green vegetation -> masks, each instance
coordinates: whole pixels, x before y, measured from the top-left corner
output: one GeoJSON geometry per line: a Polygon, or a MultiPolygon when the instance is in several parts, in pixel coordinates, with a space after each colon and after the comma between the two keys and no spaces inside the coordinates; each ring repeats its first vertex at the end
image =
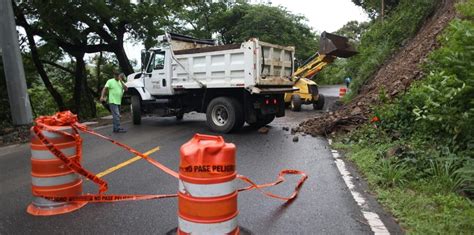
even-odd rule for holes
{"type": "Polygon", "coordinates": [[[378,200],[396,216],[401,224],[409,233],[420,234],[468,234],[474,230],[474,207],[473,202],[455,192],[451,191],[444,182],[438,179],[445,177],[448,172],[438,173],[430,177],[425,176],[420,178],[414,169],[402,164],[396,164],[397,160],[386,156],[384,153],[398,143],[386,144],[391,141],[388,139],[383,139],[379,142],[385,142],[374,144],[372,138],[368,136],[358,141],[349,141],[337,144],[337,147],[349,152],[349,159],[355,162],[364,173],[369,183],[371,188],[377,195],[378,200]]]}
{"type": "Polygon", "coordinates": [[[242,42],[252,37],[256,37],[263,41],[281,45],[292,45],[296,47],[296,58],[302,61],[314,54],[318,47],[319,43],[318,39],[311,29],[306,23],[306,17],[292,14],[282,7],[275,7],[264,5],[252,5],[245,4],[235,6],[216,19],[220,22],[217,28],[225,42],[242,42]]]}
{"type": "Polygon", "coordinates": [[[349,151],[349,158],[355,162],[364,173],[383,204],[387,207],[398,217],[409,232],[426,234],[437,233],[468,233],[474,231],[474,205],[472,201],[474,197],[474,127],[474,74],[472,62],[474,58],[474,1],[469,1],[457,6],[458,11],[462,14],[462,18],[453,20],[439,39],[442,46],[430,54],[429,59],[424,66],[426,77],[412,85],[409,91],[395,100],[375,108],[375,115],[380,120],[367,125],[339,140],[338,147],[349,151]]]}
{"type": "Polygon", "coordinates": [[[393,53],[406,43],[408,39],[414,36],[425,20],[434,10],[438,2],[437,0],[401,0],[398,6],[388,15],[384,21],[375,21],[361,38],[361,42],[357,49],[360,53],[356,56],[350,59],[346,70],[354,79],[351,85],[352,91],[349,95],[354,97],[360,88],[381,66],[393,53]]]}
{"type": "MultiPolygon", "coordinates": [[[[358,55],[348,59],[346,63],[331,65],[331,69],[327,71],[323,71],[323,84],[327,77],[334,79],[342,74],[352,77],[351,91],[348,95],[349,99],[355,96],[359,90],[361,86],[367,82],[381,66],[394,53],[402,46],[407,43],[410,38],[414,36],[425,20],[432,13],[439,1],[437,0],[401,0],[392,5],[393,9],[387,13],[383,22],[379,19],[371,21],[369,25],[360,38],[360,43],[357,44],[358,55]]],[[[372,8],[370,7],[365,10],[370,12],[372,8]]],[[[368,3],[369,1],[362,1],[368,3]]]]}
{"type": "Polygon", "coordinates": [[[402,0],[352,0],[353,3],[365,9],[368,14],[371,18],[375,18],[376,16],[381,15],[382,10],[382,6],[383,4],[384,14],[388,13],[396,7],[402,0]]]}
{"type": "Polygon", "coordinates": [[[346,77],[349,76],[345,69],[347,66],[348,59],[336,59],[333,63],[328,66],[314,76],[313,79],[317,84],[324,85],[334,85],[343,84],[346,77]]]}
{"type": "Polygon", "coordinates": [[[282,45],[292,45],[296,47],[296,58],[301,61],[309,57],[315,53],[319,44],[318,40],[319,38],[306,23],[306,17],[293,14],[284,8],[265,5],[252,5],[241,2],[230,6],[221,1],[217,2],[205,2],[199,1],[191,5],[188,11],[179,12],[178,16],[193,27],[183,27],[179,28],[178,32],[200,38],[210,38],[213,33],[217,33],[221,41],[226,44],[236,43],[240,43],[254,37],[266,42],[282,45]]]}

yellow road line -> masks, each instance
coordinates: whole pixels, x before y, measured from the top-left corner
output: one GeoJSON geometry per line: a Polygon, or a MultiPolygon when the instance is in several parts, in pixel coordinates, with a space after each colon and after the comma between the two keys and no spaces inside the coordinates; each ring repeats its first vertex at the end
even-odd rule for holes
{"type": "MultiPolygon", "coordinates": [[[[143,158],[139,156],[136,156],[132,158],[119,164],[108,169],[104,171],[97,174],[97,177],[101,178],[102,177],[109,174],[126,166],[132,163],[141,159],[143,158]]],[[[153,153],[157,151],[159,151],[160,147],[158,146],[144,153],[144,155],[148,156],[153,153]]]]}

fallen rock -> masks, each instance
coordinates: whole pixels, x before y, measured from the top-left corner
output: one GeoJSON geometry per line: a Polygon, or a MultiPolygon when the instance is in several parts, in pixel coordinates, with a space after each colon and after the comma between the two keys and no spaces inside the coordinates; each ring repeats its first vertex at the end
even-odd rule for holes
{"type": "Polygon", "coordinates": [[[291,128],[291,134],[294,135],[298,130],[298,128],[291,128]]]}
{"type": "Polygon", "coordinates": [[[262,127],[258,129],[258,133],[265,134],[267,134],[269,132],[269,128],[267,127],[262,127]]]}
{"type": "Polygon", "coordinates": [[[298,136],[294,136],[293,138],[293,142],[298,142],[299,141],[299,137],[298,136]]]}
{"type": "Polygon", "coordinates": [[[358,115],[362,113],[362,111],[360,107],[356,107],[351,111],[351,115],[358,115]]]}
{"type": "Polygon", "coordinates": [[[282,130],[287,131],[289,131],[289,127],[282,127],[282,130]]]}

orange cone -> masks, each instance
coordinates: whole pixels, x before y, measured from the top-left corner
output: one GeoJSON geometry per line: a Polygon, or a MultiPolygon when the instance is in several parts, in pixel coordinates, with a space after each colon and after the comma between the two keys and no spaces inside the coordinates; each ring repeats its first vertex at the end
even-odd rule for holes
{"type": "Polygon", "coordinates": [[[339,90],[339,98],[341,98],[345,96],[347,91],[347,89],[343,87],[342,86],[339,90]]]}
{"type": "MultiPolygon", "coordinates": [[[[54,196],[73,196],[82,194],[82,179],[72,170],[68,167],[47,148],[32,131],[31,148],[31,163],[32,169],[31,173],[32,179],[32,187],[33,195],[54,196]]],[[[40,197],[34,197],[33,201],[27,208],[27,213],[37,216],[46,216],[67,213],[78,209],[84,206],[88,202],[56,202],[40,197]]],[[[80,162],[81,157],[78,152],[80,145],[78,146],[73,137],[66,136],[56,133],[48,131],[42,131],[43,135],[60,150],[68,156],[72,160],[80,162]]],[[[73,128],[66,126],[54,126],[53,129],[71,133],[73,128]]]]}
{"type": "Polygon", "coordinates": [[[178,210],[179,223],[178,234],[239,234],[239,229],[237,219],[238,212],[237,203],[237,193],[234,183],[237,174],[235,157],[236,149],[234,144],[225,143],[221,136],[212,136],[196,134],[191,140],[183,145],[180,150],[181,156],[179,175],[178,210]]]}

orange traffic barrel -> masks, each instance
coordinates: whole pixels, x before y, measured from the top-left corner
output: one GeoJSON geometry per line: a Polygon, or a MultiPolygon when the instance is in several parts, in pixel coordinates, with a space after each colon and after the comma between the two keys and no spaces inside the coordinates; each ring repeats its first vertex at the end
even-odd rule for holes
{"type": "MultiPolygon", "coordinates": [[[[34,198],[32,203],[27,207],[27,213],[38,216],[46,216],[67,213],[78,209],[84,206],[87,202],[58,202],[45,199],[40,196],[74,196],[82,194],[82,186],[83,182],[80,176],[78,175],[62,161],[49,151],[47,147],[32,131],[31,144],[31,166],[32,188],[34,198]]],[[[81,158],[79,154],[81,146],[76,143],[75,139],[71,136],[65,136],[51,131],[41,130],[42,134],[61,151],[69,158],[74,161],[80,162],[81,158]]],[[[72,128],[67,126],[51,126],[52,129],[72,133],[72,128]]]]}
{"type": "Polygon", "coordinates": [[[339,90],[339,96],[340,98],[344,97],[347,91],[347,88],[341,87],[339,90]]]}
{"type": "Polygon", "coordinates": [[[237,202],[237,192],[234,183],[237,174],[235,157],[236,149],[235,145],[230,143],[225,143],[221,136],[213,136],[196,134],[191,140],[181,146],[180,152],[181,156],[180,162],[179,173],[178,210],[178,234],[239,234],[239,230],[237,218],[238,213],[237,202]]]}

